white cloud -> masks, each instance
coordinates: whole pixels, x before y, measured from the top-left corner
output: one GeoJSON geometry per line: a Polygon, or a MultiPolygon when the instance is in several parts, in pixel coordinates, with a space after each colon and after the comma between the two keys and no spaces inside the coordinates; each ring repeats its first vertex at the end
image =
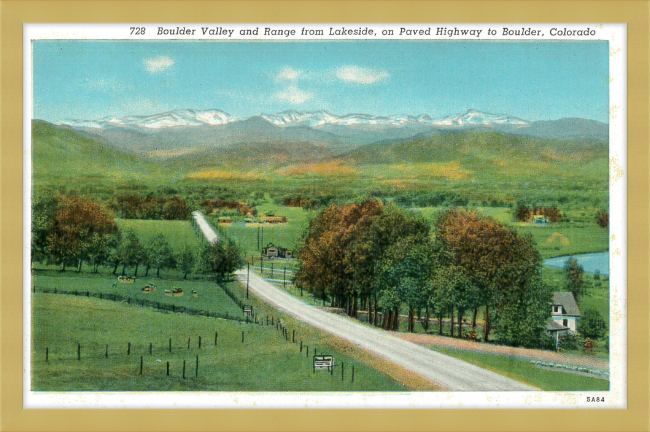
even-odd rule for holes
{"type": "Polygon", "coordinates": [[[372,84],[381,81],[390,77],[388,73],[384,71],[356,66],[344,66],[336,69],[336,75],[341,81],[363,84],[372,84]]]}
{"type": "Polygon", "coordinates": [[[276,98],[285,102],[288,102],[294,105],[299,105],[313,98],[314,94],[309,92],[304,91],[292,85],[285,90],[277,93],[275,95],[276,98]]]}
{"type": "Polygon", "coordinates": [[[294,81],[300,78],[300,77],[303,73],[302,71],[294,69],[290,67],[284,67],[276,77],[277,80],[282,81],[294,81]]]}
{"type": "Polygon", "coordinates": [[[160,56],[151,58],[144,60],[144,64],[146,69],[151,73],[157,73],[162,72],[166,70],[175,64],[174,60],[167,56],[160,56]]]}

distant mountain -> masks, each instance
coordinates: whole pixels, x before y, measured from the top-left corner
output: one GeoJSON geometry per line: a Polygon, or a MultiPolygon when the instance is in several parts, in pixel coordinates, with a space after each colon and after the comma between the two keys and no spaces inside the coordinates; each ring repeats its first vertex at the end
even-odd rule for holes
{"type": "Polygon", "coordinates": [[[531,123],[521,119],[501,114],[492,114],[484,113],[474,110],[468,110],[465,114],[452,118],[446,118],[435,121],[435,124],[441,126],[482,126],[505,125],[518,126],[520,127],[527,126],[531,123]]]}
{"type": "Polygon", "coordinates": [[[134,116],[123,118],[106,118],[95,120],[67,120],[59,123],[59,125],[70,126],[75,128],[98,129],[113,127],[123,127],[153,129],[161,129],[192,126],[213,126],[231,123],[240,120],[227,113],[216,109],[199,111],[190,109],[185,109],[157,114],[149,116],[134,116]]]}
{"type": "Polygon", "coordinates": [[[578,118],[565,118],[560,120],[550,121],[538,121],[530,123],[530,127],[518,130],[517,133],[542,138],[580,140],[598,141],[606,143],[609,142],[609,125],[596,121],[578,118]]]}
{"type": "MultiPolygon", "coordinates": [[[[106,146],[154,160],[193,160],[201,164],[206,161],[222,165],[241,156],[249,163],[258,163],[265,158],[275,164],[317,160],[352,153],[355,149],[376,144],[377,148],[425,139],[434,143],[453,140],[454,134],[476,131],[493,132],[503,135],[505,141],[510,141],[509,137],[544,140],[571,141],[567,148],[574,148],[575,142],[584,148],[594,143],[608,144],[608,125],[595,121],[575,118],[532,122],[504,114],[493,114],[470,110],[463,114],[435,119],[427,114],[415,115],[376,116],[367,114],[336,115],[325,111],[302,112],[293,110],[272,114],[264,114],[242,119],[217,109],[203,110],[184,109],[148,116],[134,116],[122,118],[107,118],[96,120],[73,120],[61,122],[60,126],[106,146]],[[240,153],[237,149],[246,149],[254,155],[240,153]]],[[[439,149],[430,149],[430,154],[437,154],[439,149]]],[[[529,149],[540,149],[537,144],[529,149]]],[[[529,151],[520,147],[517,151],[529,151]]]]}
{"type": "MultiPolygon", "coordinates": [[[[275,114],[262,114],[257,116],[278,127],[285,127],[306,126],[312,128],[335,125],[348,126],[364,125],[371,126],[388,126],[399,127],[410,124],[437,126],[452,126],[479,125],[484,126],[508,124],[513,125],[529,125],[527,121],[501,114],[489,114],[470,109],[464,114],[457,116],[435,119],[426,114],[415,116],[411,115],[375,116],[367,114],[348,114],[340,116],[325,111],[301,112],[293,110],[289,110],[275,114]]],[[[235,117],[218,109],[200,110],[185,109],[157,114],[149,116],[134,116],[123,118],[106,118],[95,120],[66,120],[58,124],[78,128],[88,128],[99,129],[111,127],[124,127],[150,129],[164,129],[193,126],[214,126],[250,120],[235,117]]]]}
{"type": "Polygon", "coordinates": [[[534,136],[516,135],[482,128],[454,129],[421,134],[405,139],[382,141],[361,146],[345,154],[337,156],[338,160],[355,165],[409,163],[452,162],[478,162],[521,158],[527,160],[555,162],[583,162],[598,159],[608,159],[608,145],[597,141],[542,139],[534,136]]]}

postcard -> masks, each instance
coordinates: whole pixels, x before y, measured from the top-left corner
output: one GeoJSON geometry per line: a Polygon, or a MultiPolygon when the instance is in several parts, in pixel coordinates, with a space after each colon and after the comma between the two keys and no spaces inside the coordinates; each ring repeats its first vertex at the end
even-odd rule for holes
{"type": "Polygon", "coordinates": [[[24,242],[24,361],[24,408],[530,408],[627,408],[626,279],[626,26],[622,24],[214,24],[172,24],[25,24],[24,29],[24,242]]]}

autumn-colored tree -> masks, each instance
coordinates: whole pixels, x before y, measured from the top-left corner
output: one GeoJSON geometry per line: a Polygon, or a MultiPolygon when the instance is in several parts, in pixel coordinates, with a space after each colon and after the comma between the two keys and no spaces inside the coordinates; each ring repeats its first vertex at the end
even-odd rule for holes
{"type": "Polygon", "coordinates": [[[176,196],[168,199],[163,206],[163,219],[168,220],[183,220],[188,219],[191,211],[187,203],[184,198],[176,196]]]}
{"type": "Polygon", "coordinates": [[[519,204],[516,206],[515,213],[515,221],[524,222],[528,220],[530,216],[530,211],[528,207],[524,204],[519,204]]]}
{"type": "Polygon", "coordinates": [[[353,284],[353,280],[361,281],[367,276],[363,270],[368,270],[372,267],[369,247],[363,244],[363,232],[383,210],[382,204],[374,199],[359,204],[333,205],[323,211],[311,221],[305,241],[299,250],[300,267],[296,275],[296,281],[309,291],[323,298],[330,295],[335,306],[345,306],[347,301],[349,313],[354,316],[356,312],[359,291],[358,284],[353,284]]]}
{"type": "MultiPolygon", "coordinates": [[[[386,208],[377,200],[368,200],[364,202],[329,206],[312,220],[304,243],[299,250],[300,267],[296,275],[296,282],[308,290],[323,298],[330,296],[333,306],[344,307],[350,316],[356,317],[359,303],[368,307],[370,321],[378,322],[377,314],[379,298],[378,279],[379,272],[378,265],[390,247],[409,236],[416,236],[427,239],[429,230],[426,221],[393,207],[386,208]]],[[[395,305],[389,305],[391,297],[384,291],[381,297],[383,310],[391,310],[395,305]]]]}
{"type": "Polygon", "coordinates": [[[609,223],[609,216],[608,212],[597,212],[595,218],[597,223],[599,227],[606,229],[608,227],[609,223]]]}
{"type": "Polygon", "coordinates": [[[544,215],[550,223],[555,223],[559,222],[562,218],[562,214],[556,206],[551,206],[553,207],[547,208],[545,210],[544,215]]]}
{"type": "Polygon", "coordinates": [[[87,252],[100,241],[113,233],[116,229],[116,225],[112,216],[105,212],[97,202],[91,199],[74,196],[69,196],[61,200],[47,228],[47,250],[56,261],[62,265],[63,272],[68,262],[76,262],[80,272],[83,260],[87,258],[87,252]]]}
{"type": "Polygon", "coordinates": [[[484,340],[488,341],[491,328],[491,308],[504,306],[520,297],[528,282],[539,273],[541,262],[540,256],[535,247],[532,236],[520,236],[516,231],[505,226],[490,218],[480,216],[473,211],[452,209],[440,215],[436,223],[436,240],[440,243],[443,260],[445,265],[451,264],[463,268],[465,273],[477,290],[478,298],[475,303],[485,306],[486,316],[484,340]]]}

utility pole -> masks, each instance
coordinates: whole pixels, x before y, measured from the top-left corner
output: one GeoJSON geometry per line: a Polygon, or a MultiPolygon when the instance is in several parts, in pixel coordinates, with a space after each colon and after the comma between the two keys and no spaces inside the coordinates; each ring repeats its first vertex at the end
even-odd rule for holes
{"type": "Polygon", "coordinates": [[[247,300],[249,297],[249,281],[250,267],[250,263],[247,263],[247,284],[246,289],[247,287],[246,295],[247,300]]]}
{"type": "Polygon", "coordinates": [[[283,286],[285,290],[286,288],[286,266],[284,269],[284,277],[283,286]]]}

